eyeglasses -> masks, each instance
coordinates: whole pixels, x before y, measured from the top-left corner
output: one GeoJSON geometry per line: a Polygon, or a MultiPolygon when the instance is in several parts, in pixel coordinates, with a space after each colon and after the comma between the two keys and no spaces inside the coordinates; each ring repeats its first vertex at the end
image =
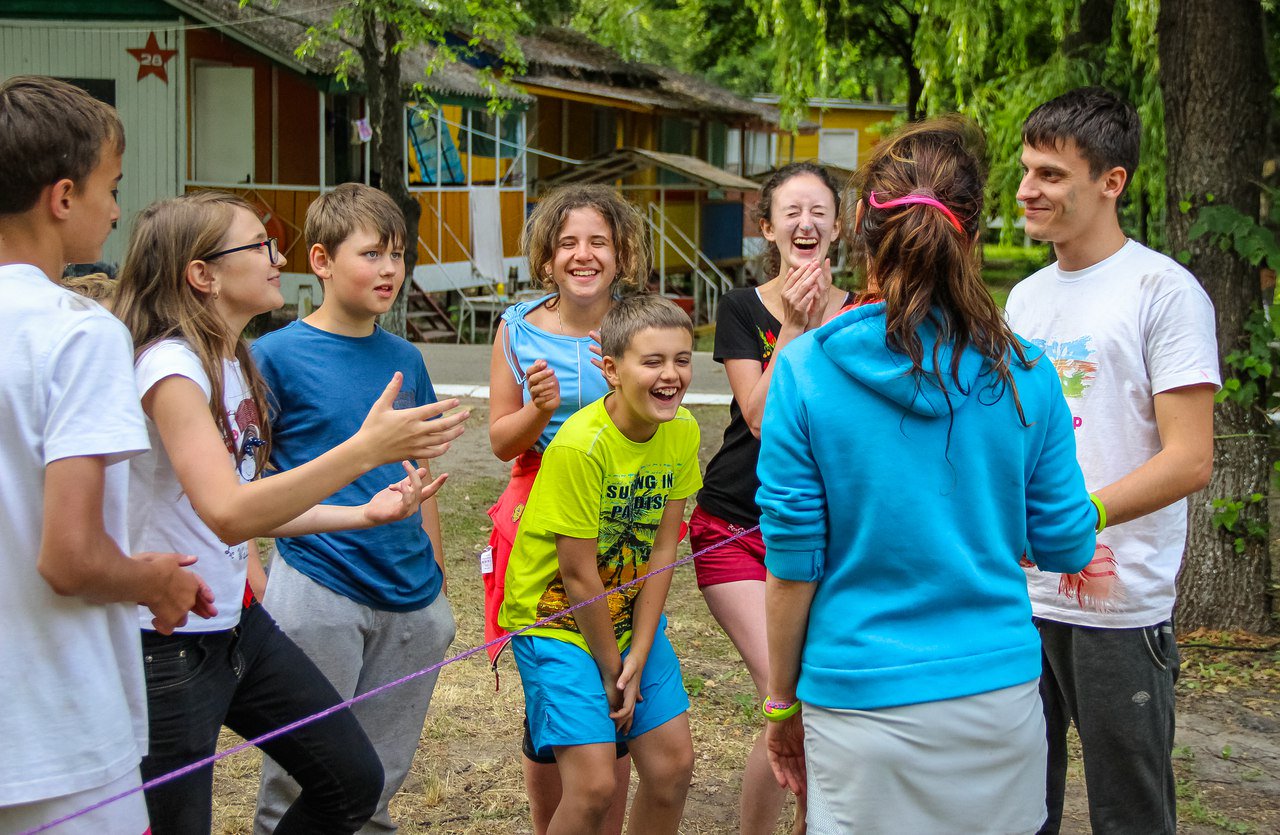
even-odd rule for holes
{"type": "Polygon", "coordinates": [[[278,238],[272,237],[265,240],[223,250],[210,255],[198,260],[206,261],[221,257],[225,255],[241,251],[265,247],[269,257],[270,263],[275,264],[279,257],[278,238]]]}

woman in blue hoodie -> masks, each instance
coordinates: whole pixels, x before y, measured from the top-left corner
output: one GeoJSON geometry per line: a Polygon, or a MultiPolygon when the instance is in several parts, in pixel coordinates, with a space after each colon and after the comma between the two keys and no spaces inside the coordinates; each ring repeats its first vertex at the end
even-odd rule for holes
{"type": "Polygon", "coordinates": [[[1053,366],[1011,332],[981,281],[976,249],[983,221],[981,135],[971,123],[953,116],[909,126],[879,146],[861,173],[852,235],[858,254],[885,301],[855,309],[798,338],[777,359],[763,421],[758,493],[768,572],[766,598],[770,669],[767,746],[778,782],[809,797],[809,832],[1030,833],[1044,820],[1045,734],[1037,683],[1042,665],[1021,563],[1057,572],[1079,572],[1092,558],[1099,516],[1076,462],[1072,422],[1053,366]]]}

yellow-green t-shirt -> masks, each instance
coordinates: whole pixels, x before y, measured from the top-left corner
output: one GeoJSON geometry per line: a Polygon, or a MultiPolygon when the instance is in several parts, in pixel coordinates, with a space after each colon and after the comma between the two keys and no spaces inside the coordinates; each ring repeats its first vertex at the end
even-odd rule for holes
{"type": "MultiPolygon", "coordinates": [[[[660,424],[652,438],[643,444],[631,441],[618,430],[604,407],[608,394],[569,417],[548,446],[522,518],[506,572],[504,601],[497,621],[510,632],[561,611],[570,606],[559,570],[555,535],[598,540],[597,566],[606,591],[647,573],[653,541],[667,503],[692,496],[702,485],[698,464],[699,428],[693,416],[682,406],[673,420],[660,424]]],[[[631,640],[633,602],[643,583],[606,597],[620,650],[626,648],[631,640]]],[[[588,648],[571,614],[525,633],[555,638],[588,648]]]]}

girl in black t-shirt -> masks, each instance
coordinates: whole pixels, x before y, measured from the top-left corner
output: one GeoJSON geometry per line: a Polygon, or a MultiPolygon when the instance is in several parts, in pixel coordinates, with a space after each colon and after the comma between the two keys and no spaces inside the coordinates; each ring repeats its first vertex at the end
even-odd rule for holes
{"type": "MultiPolygon", "coordinates": [[[[840,194],[829,173],[813,163],[795,163],[779,169],[762,187],[756,216],[768,245],[769,273],[775,277],[759,287],[734,290],[720,300],[713,357],[724,364],[734,394],[722,447],[709,463],[689,529],[694,552],[758,524],[760,512],[755,501],[760,424],[770,380],[772,355],[794,338],[832,318],[849,301],[847,293],[832,286],[828,250],[840,233],[840,194]]],[[[764,545],[758,530],[700,556],[696,564],[697,579],[711,612],[739,650],[762,700],[769,681],[764,611],[765,588],[764,545]]],[[[740,805],[741,833],[774,833],[785,795],[770,770],[761,734],[747,759],[740,805]]],[[[798,811],[794,832],[804,831],[804,809],[798,811]]]]}

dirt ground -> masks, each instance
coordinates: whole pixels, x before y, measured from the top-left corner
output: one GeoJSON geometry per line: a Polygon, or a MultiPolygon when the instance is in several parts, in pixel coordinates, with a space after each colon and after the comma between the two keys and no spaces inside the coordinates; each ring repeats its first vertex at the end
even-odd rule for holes
{"type": "MultiPolygon", "coordinates": [[[[1242,647],[1234,651],[1184,646],[1175,760],[1179,778],[1180,833],[1280,833],[1280,642],[1246,635],[1181,635],[1182,643],[1242,647]]],[[[500,688],[482,656],[447,666],[442,672],[412,772],[391,807],[402,833],[531,833],[519,769],[518,745],[522,703],[518,677],[513,661],[506,654],[500,661],[500,688]]],[[[667,607],[671,639],[680,658],[690,698],[696,765],[682,833],[728,833],[736,831],[739,771],[760,725],[751,681],[734,649],[710,616],[688,566],[678,569],[667,607]]],[[[450,590],[459,630],[451,652],[458,653],[482,642],[481,595],[476,555],[489,535],[485,511],[505,484],[506,468],[493,458],[487,443],[485,402],[468,401],[473,411],[468,433],[440,460],[437,470],[452,473],[442,499],[450,590]]],[[[250,833],[260,756],[252,750],[227,759],[215,768],[215,833],[250,833]]],[[[1090,833],[1079,757],[1074,760],[1065,833],[1090,833]]],[[[703,427],[703,461],[719,446],[727,409],[706,407],[693,409],[703,427]]],[[[224,746],[239,741],[226,732],[224,746]]]]}

